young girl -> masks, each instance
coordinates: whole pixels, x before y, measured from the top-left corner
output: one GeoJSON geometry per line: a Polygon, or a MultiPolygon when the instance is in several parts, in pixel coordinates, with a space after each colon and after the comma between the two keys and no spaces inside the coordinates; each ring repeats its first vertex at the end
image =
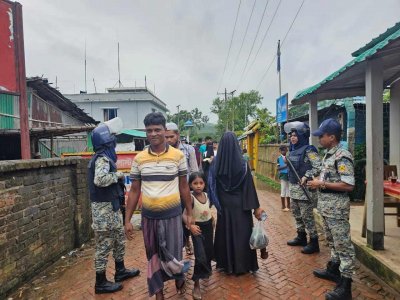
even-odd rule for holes
{"type": "Polygon", "coordinates": [[[202,299],[199,280],[207,278],[211,275],[211,261],[213,257],[213,219],[211,214],[210,203],[207,195],[204,191],[205,187],[205,177],[203,173],[195,172],[189,176],[189,185],[192,191],[193,216],[192,220],[192,224],[187,224],[186,209],[183,214],[183,219],[185,223],[191,231],[194,249],[195,261],[194,270],[192,280],[194,281],[193,298],[194,300],[202,299]]]}

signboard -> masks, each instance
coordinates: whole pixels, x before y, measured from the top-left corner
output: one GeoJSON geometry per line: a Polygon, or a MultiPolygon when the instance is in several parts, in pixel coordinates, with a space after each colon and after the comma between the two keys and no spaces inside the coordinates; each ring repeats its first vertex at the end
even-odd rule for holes
{"type": "Polygon", "coordinates": [[[14,93],[17,92],[17,80],[15,54],[14,24],[14,18],[13,5],[11,2],[0,0],[0,64],[1,68],[0,77],[0,92],[10,92],[14,93]]]}
{"type": "Polygon", "coordinates": [[[287,94],[283,95],[276,100],[276,119],[277,123],[282,123],[287,121],[288,115],[288,94],[286,93],[287,94]]]}

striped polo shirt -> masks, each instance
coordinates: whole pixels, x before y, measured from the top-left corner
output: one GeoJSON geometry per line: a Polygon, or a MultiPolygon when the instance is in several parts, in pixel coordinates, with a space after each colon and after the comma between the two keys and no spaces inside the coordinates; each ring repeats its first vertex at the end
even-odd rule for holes
{"type": "Polygon", "coordinates": [[[157,154],[151,151],[151,147],[139,153],[135,158],[132,164],[130,175],[131,180],[141,180],[142,198],[142,215],[148,218],[155,219],[165,219],[174,217],[182,213],[179,188],[179,176],[187,176],[187,168],[185,156],[180,150],[170,147],[167,143],[166,149],[163,153],[157,154]]]}

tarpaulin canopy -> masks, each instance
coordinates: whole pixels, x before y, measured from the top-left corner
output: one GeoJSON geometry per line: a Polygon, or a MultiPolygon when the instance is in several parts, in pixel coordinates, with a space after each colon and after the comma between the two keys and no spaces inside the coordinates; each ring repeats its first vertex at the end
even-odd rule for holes
{"type": "Polygon", "coordinates": [[[124,134],[139,138],[146,138],[146,133],[142,131],[138,130],[130,129],[126,129],[121,131],[121,134],[124,134]]]}

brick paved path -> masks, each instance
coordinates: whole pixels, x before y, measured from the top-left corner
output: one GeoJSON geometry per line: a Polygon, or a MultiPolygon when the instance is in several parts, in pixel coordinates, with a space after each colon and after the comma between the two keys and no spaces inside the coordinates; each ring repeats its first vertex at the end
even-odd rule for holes
{"type": "MultiPolygon", "coordinates": [[[[257,273],[238,276],[228,275],[215,271],[209,280],[202,282],[203,299],[324,299],[324,293],[334,287],[334,283],[316,278],[311,274],[314,268],[325,266],[328,259],[328,249],[323,245],[320,254],[304,255],[300,253],[300,248],[287,246],[286,241],[294,236],[295,231],[292,217],[290,213],[281,211],[279,195],[263,190],[259,190],[259,197],[262,205],[268,213],[267,230],[270,239],[269,258],[265,261],[259,260],[260,269],[257,273]]],[[[24,286],[9,298],[16,299],[144,299],[148,299],[146,280],[146,263],[142,235],[139,231],[133,241],[128,242],[127,247],[126,265],[140,268],[142,272],[139,277],[125,281],[123,290],[112,295],[94,295],[93,249],[91,245],[59,261],[32,281],[24,286]]],[[[365,268],[358,264],[353,286],[353,299],[400,299],[400,295],[396,293],[365,268]]],[[[166,299],[191,299],[192,283],[189,279],[186,295],[177,296],[172,280],[166,284],[165,293],[166,299]]],[[[109,263],[108,276],[111,279],[114,272],[113,264],[109,263]]]]}

